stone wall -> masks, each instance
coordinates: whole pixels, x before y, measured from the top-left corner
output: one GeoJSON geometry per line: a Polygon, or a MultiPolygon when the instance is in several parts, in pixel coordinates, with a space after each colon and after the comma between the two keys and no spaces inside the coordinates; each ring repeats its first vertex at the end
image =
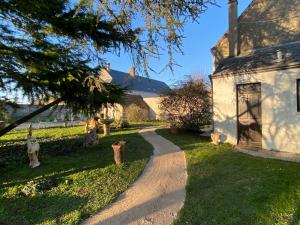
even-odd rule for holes
{"type": "MultiPolygon", "coordinates": [[[[290,42],[300,41],[300,0],[254,0],[239,18],[239,38],[240,54],[245,55],[254,49],[263,48],[283,44],[290,42]]],[[[223,59],[228,57],[229,53],[228,46],[228,41],[227,34],[225,34],[212,50],[215,58],[216,65],[223,59]]]]}

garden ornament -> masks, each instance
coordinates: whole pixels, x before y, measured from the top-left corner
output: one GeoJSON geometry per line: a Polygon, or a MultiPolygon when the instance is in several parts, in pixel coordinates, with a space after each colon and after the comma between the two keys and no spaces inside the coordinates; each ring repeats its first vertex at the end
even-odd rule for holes
{"type": "Polygon", "coordinates": [[[29,128],[29,132],[27,136],[27,150],[28,156],[30,161],[29,166],[32,168],[38,167],[40,164],[39,159],[38,161],[38,156],[40,148],[40,147],[39,143],[38,143],[36,138],[32,136],[32,124],[30,124],[29,128]]]}
{"type": "Polygon", "coordinates": [[[89,131],[89,121],[87,120],[85,124],[85,133],[88,133],[89,131]]]}
{"type": "Polygon", "coordinates": [[[114,118],[100,118],[100,121],[103,125],[104,136],[109,136],[110,134],[111,125],[114,121],[114,118]]]}
{"type": "Polygon", "coordinates": [[[219,145],[221,141],[220,138],[221,134],[216,132],[215,133],[211,133],[211,135],[212,143],[216,145],[219,145]]]}
{"type": "Polygon", "coordinates": [[[124,141],[119,141],[114,143],[113,142],[112,146],[114,153],[114,159],[116,164],[119,165],[125,161],[125,154],[126,142],[124,141]]]}
{"type": "Polygon", "coordinates": [[[94,129],[89,129],[89,130],[85,137],[84,144],[83,143],[84,147],[92,146],[95,145],[99,143],[99,139],[97,133],[97,128],[92,128],[94,129]]]}

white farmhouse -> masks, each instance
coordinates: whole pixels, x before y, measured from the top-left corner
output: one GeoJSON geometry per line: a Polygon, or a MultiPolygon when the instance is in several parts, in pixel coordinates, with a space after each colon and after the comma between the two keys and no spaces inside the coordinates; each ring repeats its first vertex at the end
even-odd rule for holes
{"type": "Polygon", "coordinates": [[[212,81],[213,95],[214,131],[222,133],[222,141],[248,148],[300,153],[300,32],[300,0],[254,0],[238,18],[237,6],[238,0],[229,0],[229,29],[212,50],[214,57],[214,66],[215,70],[211,77],[212,81]]]}
{"type": "Polygon", "coordinates": [[[144,115],[140,115],[151,120],[164,119],[164,116],[159,107],[161,101],[164,95],[170,91],[169,87],[166,83],[156,80],[136,75],[134,67],[131,67],[129,73],[127,73],[111,69],[109,64],[107,64],[106,68],[101,70],[100,74],[100,78],[106,82],[112,83],[126,89],[126,93],[121,104],[117,104],[113,107],[109,109],[114,111],[112,113],[116,120],[122,119],[126,119],[128,115],[129,108],[133,105],[140,107],[144,115]]]}

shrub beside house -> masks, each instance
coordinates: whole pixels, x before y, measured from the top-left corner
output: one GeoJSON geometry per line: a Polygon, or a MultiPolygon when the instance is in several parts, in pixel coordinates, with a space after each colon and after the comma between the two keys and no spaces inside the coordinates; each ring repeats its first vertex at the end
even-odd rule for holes
{"type": "Polygon", "coordinates": [[[171,126],[171,130],[175,132],[174,128],[181,128],[185,130],[196,131],[200,131],[203,126],[211,123],[211,92],[209,87],[207,83],[202,79],[198,79],[188,78],[188,79],[180,83],[180,85],[172,90],[162,101],[160,106],[161,110],[163,110],[167,116],[171,126]]]}

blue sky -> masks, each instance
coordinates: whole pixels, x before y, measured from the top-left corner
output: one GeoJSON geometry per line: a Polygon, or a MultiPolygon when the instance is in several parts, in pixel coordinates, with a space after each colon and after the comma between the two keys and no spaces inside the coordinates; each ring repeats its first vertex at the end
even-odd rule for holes
{"type": "MultiPolygon", "coordinates": [[[[182,67],[174,67],[174,75],[169,71],[165,71],[161,74],[156,74],[150,71],[150,78],[151,78],[163,81],[169,84],[173,84],[178,80],[183,79],[185,75],[194,74],[199,72],[203,72],[210,75],[212,68],[212,57],[209,49],[215,45],[215,44],[228,28],[228,17],[227,4],[228,0],[219,0],[218,3],[220,7],[211,6],[200,18],[198,23],[190,23],[185,27],[185,31],[184,33],[186,37],[183,43],[183,47],[184,55],[176,54],[175,58],[177,62],[182,67]]],[[[112,69],[128,72],[132,64],[130,57],[126,54],[121,54],[120,57],[113,55],[108,55],[105,59],[111,63],[112,69]]],[[[160,71],[168,61],[167,53],[158,60],[152,61],[150,66],[156,70],[154,71],[160,71]]],[[[250,4],[252,0],[239,0],[239,15],[250,4]]]]}

